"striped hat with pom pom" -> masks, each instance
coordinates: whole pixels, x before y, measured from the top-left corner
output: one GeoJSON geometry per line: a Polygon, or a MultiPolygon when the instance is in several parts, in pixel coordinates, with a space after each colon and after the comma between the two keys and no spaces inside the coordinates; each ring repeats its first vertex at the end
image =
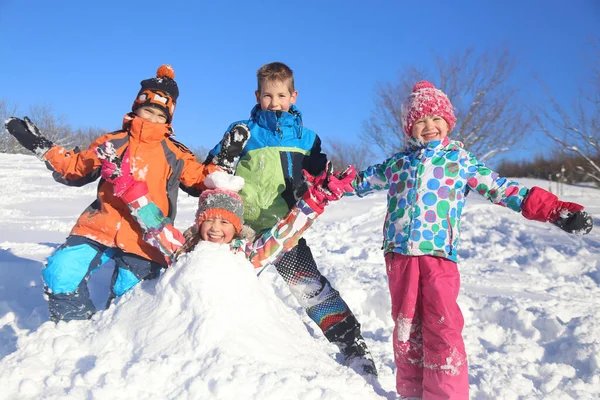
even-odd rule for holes
{"type": "Polygon", "coordinates": [[[238,235],[242,229],[244,209],[243,203],[241,197],[235,192],[230,190],[217,188],[204,191],[200,194],[196,217],[196,221],[198,228],[206,219],[219,218],[229,221],[234,226],[238,235]]]}
{"type": "Polygon", "coordinates": [[[148,106],[155,107],[165,112],[167,119],[167,123],[171,123],[179,92],[177,84],[174,79],[175,75],[173,68],[167,64],[163,64],[158,69],[155,78],[146,79],[141,82],[141,88],[132,106],[132,112],[143,106],[148,106]]]}

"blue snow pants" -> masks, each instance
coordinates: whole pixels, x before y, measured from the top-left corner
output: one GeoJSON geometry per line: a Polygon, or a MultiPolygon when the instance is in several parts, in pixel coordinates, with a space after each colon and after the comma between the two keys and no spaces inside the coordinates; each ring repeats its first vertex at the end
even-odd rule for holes
{"type": "Polygon", "coordinates": [[[66,321],[88,319],[95,313],[96,309],[90,298],[87,282],[91,275],[110,260],[114,260],[115,264],[110,287],[110,292],[107,307],[113,298],[120,296],[132,288],[142,280],[152,279],[159,276],[161,265],[157,263],[134,254],[125,252],[121,249],[108,247],[85,237],[72,235],[67,238],[66,242],[49,257],[46,265],[42,270],[42,275],[45,285],[44,289],[48,297],[50,319],[57,322],[62,320],[66,321]]]}

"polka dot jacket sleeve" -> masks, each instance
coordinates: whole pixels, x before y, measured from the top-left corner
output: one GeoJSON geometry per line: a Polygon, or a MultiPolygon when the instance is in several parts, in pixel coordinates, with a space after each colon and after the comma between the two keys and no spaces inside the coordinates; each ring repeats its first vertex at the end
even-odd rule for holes
{"type": "Polygon", "coordinates": [[[493,203],[507,207],[520,213],[523,201],[528,193],[529,189],[515,181],[511,181],[500,176],[489,168],[482,162],[478,161],[474,154],[468,153],[467,169],[468,173],[467,185],[471,190],[476,192],[488,199],[493,203]]]}
{"type": "Polygon", "coordinates": [[[361,197],[375,190],[385,190],[389,188],[389,179],[391,178],[390,167],[396,163],[399,155],[395,155],[382,163],[371,166],[364,170],[358,173],[352,185],[355,190],[355,194],[361,197]]]}

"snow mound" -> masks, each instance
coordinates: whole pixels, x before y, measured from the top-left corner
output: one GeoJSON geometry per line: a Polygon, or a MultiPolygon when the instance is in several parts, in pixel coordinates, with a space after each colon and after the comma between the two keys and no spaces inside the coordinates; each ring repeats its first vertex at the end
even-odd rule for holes
{"type": "Polygon", "coordinates": [[[364,398],[373,398],[373,388],[349,369],[335,362],[310,335],[299,318],[270,291],[260,284],[252,267],[241,254],[232,254],[227,246],[202,242],[195,251],[182,259],[156,281],[145,282],[105,311],[95,315],[92,321],[76,321],[55,325],[50,322],[44,324],[36,331],[19,340],[17,351],[4,359],[0,379],[3,395],[20,393],[20,399],[98,398],[149,399],[153,398],[176,399],[269,399],[302,398],[336,399],[341,398],[335,387],[344,392],[351,391],[364,398]]]}

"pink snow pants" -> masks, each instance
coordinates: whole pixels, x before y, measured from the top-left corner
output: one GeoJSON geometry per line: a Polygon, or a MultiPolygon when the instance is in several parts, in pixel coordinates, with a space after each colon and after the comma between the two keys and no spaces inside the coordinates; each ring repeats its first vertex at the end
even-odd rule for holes
{"type": "Polygon", "coordinates": [[[467,360],[462,335],[464,320],[457,301],[460,285],[460,278],[456,263],[445,258],[429,256],[407,256],[395,253],[387,253],[385,258],[392,305],[392,317],[395,323],[393,338],[394,358],[397,369],[396,389],[399,395],[410,397],[421,397],[425,400],[441,399],[468,400],[469,392],[467,360]]]}

